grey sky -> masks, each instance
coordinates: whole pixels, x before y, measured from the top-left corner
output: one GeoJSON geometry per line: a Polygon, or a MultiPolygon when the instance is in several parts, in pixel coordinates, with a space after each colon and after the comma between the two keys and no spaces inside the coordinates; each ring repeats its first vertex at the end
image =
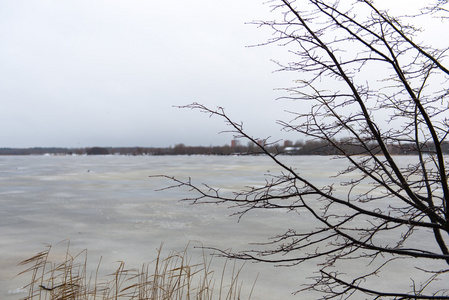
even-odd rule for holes
{"type": "Polygon", "coordinates": [[[269,60],[281,58],[284,49],[272,47],[245,47],[262,42],[270,37],[271,32],[244,23],[254,20],[270,18],[269,7],[260,0],[178,0],[164,1],[140,0],[0,0],[0,101],[2,109],[0,115],[0,147],[62,146],[67,147],[106,146],[168,146],[180,143],[191,145],[222,145],[230,142],[232,134],[217,134],[226,128],[221,120],[193,111],[177,109],[172,106],[199,102],[212,107],[223,106],[232,117],[243,122],[252,135],[260,137],[273,136],[284,137],[275,123],[276,119],[285,117],[284,105],[274,100],[283,93],[273,89],[289,86],[294,78],[293,74],[272,73],[277,67],[269,60]]]}

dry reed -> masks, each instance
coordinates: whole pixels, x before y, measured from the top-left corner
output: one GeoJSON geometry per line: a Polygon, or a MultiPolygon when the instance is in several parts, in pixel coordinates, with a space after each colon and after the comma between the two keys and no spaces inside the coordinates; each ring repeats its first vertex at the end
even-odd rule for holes
{"type": "MultiPolygon", "coordinates": [[[[240,272],[242,268],[236,268],[235,263],[232,269],[226,270],[227,260],[222,269],[219,287],[214,291],[215,280],[214,276],[215,272],[211,268],[211,262],[203,252],[201,263],[192,263],[188,253],[188,246],[182,252],[172,252],[165,259],[162,255],[162,245],[157,251],[157,259],[151,263],[142,265],[141,269],[125,269],[125,262],[119,262],[119,267],[105,279],[99,279],[101,259],[98,264],[97,268],[88,275],[87,268],[87,250],[82,251],[74,256],[70,254],[70,243],[68,243],[65,252],[57,258],[60,262],[52,262],[49,256],[53,246],[47,245],[47,249],[20,263],[20,265],[28,267],[17,275],[20,276],[27,274],[32,277],[24,288],[29,292],[23,300],[54,300],[65,299],[76,300],[137,299],[141,300],[146,299],[151,300],[168,299],[172,300],[191,299],[200,300],[217,299],[224,300],[241,299],[242,285],[239,281],[240,272]],[[230,271],[231,275],[227,276],[230,271]]],[[[245,298],[250,299],[254,284],[245,298]]]]}

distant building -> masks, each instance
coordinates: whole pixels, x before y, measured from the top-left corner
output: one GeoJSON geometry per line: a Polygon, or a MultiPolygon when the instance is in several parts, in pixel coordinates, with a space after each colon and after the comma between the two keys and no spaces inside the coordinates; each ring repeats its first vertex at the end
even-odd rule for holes
{"type": "Polygon", "coordinates": [[[258,139],[257,142],[258,145],[262,146],[266,146],[266,140],[260,139],[258,139]]]}
{"type": "Polygon", "coordinates": [[[293,142],[289,140],[284,140],[284,148],[288,147],[292,147],[293,146],[293,142]]]}
{"type": "Polygon", "coordinates": [[[303,148],[301,147],[285,147],[284,149],[284,153],[287,154],[296,155],[294,154],[299,154],[301,149],[303,148]]]}
{"type": "Polygon", "coordinates": [[[235,148],[236,147],[240,146],[240,141],[235,139],[231,141],[231,147],[235,148]]]}

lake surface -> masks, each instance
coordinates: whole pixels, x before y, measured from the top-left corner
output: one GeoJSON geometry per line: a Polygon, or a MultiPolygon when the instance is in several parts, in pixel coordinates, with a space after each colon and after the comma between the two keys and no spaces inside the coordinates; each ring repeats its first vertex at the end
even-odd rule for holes
{"type": "MultiPolygon", "coordinates": [[[[236,210],[225,206],[209,205],[190,205],[179,200],[189,196],[186,190],[156,190],[171,184],[166,180],[148,177],[152,175],[164,174],[184,179],[191,177],[195,183],[205,182],[226,191],[247,185],[260,185],[267,174],[274,174],[279,170],[268,158],[260,156],[50,156],[2,156],[0,163],[0,299],[18,299],[24,296],[16,290],[27,282],[28,277],[11,278],[22,269],[16,266],[19,262],[45,249],[45,244],[55,245],[69,238],[72,251],[78,253],[84,249],[88,249],[88,258],[95,268],[102,256],[101,268],[107,273],[118,266],[117,261],[124,261],[129,268],[137,268],[156,259],[156,250],[163,243],[164,253],[183,250],[189,243],[194,246],[202,245],[226,249],[231,248],[235,251],[253,249],[252,242],[266,242],[267,238],[283,233],[287,228],[306,225],[297,214],[277,211],[256,211],[248,213],[239,221],[237,216],[231,216],[236,210]]],[[[305,299],[291,294],[301,287],[301,280],[310,273],[311,263],[289,268],[276,268],[270,265],[248,263],[244,266],[242,280],[250,288],[259,273],[252,299],[305,299]]],[[[297,156],[282,158],[301,172],[307,172],[312,181],[325,183],[328,178],[346,166],[345,162],[317,156],[297,156]]],[[[200,250],[193,250],[192,255],[201,256],[200,250]]],[[[220,258],[214,258],[214,263],[221,266],[220,258]]]]}

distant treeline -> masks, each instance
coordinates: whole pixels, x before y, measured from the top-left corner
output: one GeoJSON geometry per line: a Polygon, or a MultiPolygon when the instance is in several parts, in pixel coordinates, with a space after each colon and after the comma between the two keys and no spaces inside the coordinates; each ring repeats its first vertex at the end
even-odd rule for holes
{"type": "MultiPolygon", "coordinates": [[[[101,147],[75,148],[47,147],[23,148],[0,148],[0,155],[44,155],[48,154],[53,155],[257,155],[262,154],[260,148],[253,144],[248,144],[247,147],[233,141],[232,145],[216,146],[187,146],[183,144],[178,144],[173,147],[101,147]]],[[[333,146],[329,142],[321,141],[310,141],[293,143],[289,141],[285,141],[283,146],[277,144],[266,146],[266,149],[271,153],[278,153],[292,155],[330,155],[341,154],[342,150],[346,151],[347,153],[364,155],[367,151],[364,148],[344,140],[337,143],[338,147],[333,146]]],[[[391,154],[401,155],[408,154],[412,155],[418,153],[416,145],[411,143],[390,145],[389,150],[391,154]]],[[[422,151],[434,151],[432,145],[420,145],[422,151]]],[[[442,143],[443,152],[449,153],[449,142],[442,143]]],[[[377,145],[373,144],[370,147],[371,151],[375,153],[377,149],[377,145]]]]}

